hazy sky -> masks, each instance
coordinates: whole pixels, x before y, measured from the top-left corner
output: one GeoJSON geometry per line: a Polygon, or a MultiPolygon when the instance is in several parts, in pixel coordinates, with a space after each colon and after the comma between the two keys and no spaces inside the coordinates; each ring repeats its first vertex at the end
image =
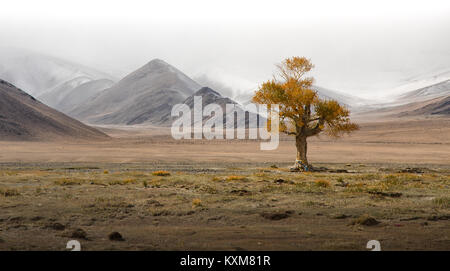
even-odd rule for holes
{"type": "Polygon", "coordinates": [[[100,1],[56,1],[16,1],[1,2],[0,15],[0,43],[4,46],[21,47],[67,59],[123,76],[154,58],[161,58],[193,77],[204,74],[238,90],[249,91],[263,81],[271,78],[275,64],[290,56],[305,56],[311,59],[316,66],[314,73],[317,85],[365,97],[373,96],[416,76],[450,70],[450,1],[355,1],[219,1],[114,1],[110,0],[100,1]]]}

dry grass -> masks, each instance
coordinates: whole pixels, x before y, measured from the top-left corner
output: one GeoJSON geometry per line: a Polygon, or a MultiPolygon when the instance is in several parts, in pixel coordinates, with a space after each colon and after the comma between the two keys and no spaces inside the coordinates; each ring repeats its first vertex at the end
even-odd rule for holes
{"type": "MultiPolygon", "coordinates": [[[[85,230],[91,239],[88,249],[111,249],[107,236],[111,231],[119,231],[127,241],[127,245],[115,244],[123,249],[147,249],[141,244],[155,244],[153,249],[232,249],[237,246],[248,249],[364,249],[360,244],[372,239],[374,234],[390,241],[394,249],[401,247],[405,236],[414,236],[412,247],[419,248],[426,242],[430,248],[438,249],[446,243],[432,238],[442,238],[442,233],[448,231],[448,221],[444,219],[449,215],[450,171],[438,170],[421,174],[399,173],[393,168],[380,172],[378,166],[342,166],[358,171],[351,173],[335,173],[323,172],[295,173],[258,166],[220,168],[216,165],[207,165],[203,168],[197,168],[172,165],[175,174],[160,176],[153,175],[160,169],[144,165],[131,164],[120,167],[114,164],[88,168],[74,165],[69,169],[56,167],[46,170],[32,166],[28,169],[0,169],[0,203],[5,207],[0,215],[0,226],[3,230],[2,237],[8,241],[0,245],[0,249],[39,248],[58,248],[64,239],[45,227],[48,223],[58,223],[85,230]],[[419,223],[428,222],[428,228],[436,227],[436,237],[429,236],[431,231],[423,231],[419,223]],[[358,240],[345,247],[338,246],[343,240],[358,240]],[[384,231],[385,227],[396,227],[401,224],[401,231],[384,231]],[[210,247],[197,246],[194,240],[204,240],[210,247]],[[22,242],[10,243],[14,236],[23,236],[22,242]],[[283,217],[281,221],[272,221],[270,217],[283,217]],[[16,217],[24,222],[10,221],[10,217],[16,217]],[[426,220],[431,214],[434,218],[432,222],[426,220]],[[35,236],[46,236],[45,242],[35,236]],[[254,245],[256,241],[265,244],[261,246],[254,245]],[[271,242],[264,242],[269,235],[271,242]]],[[[172,169],[169,164],[163,167],[172,169]]]]}
{"type": "Polygon", "coordinates": [[[80,185],[87,182],[86,180],[72,179],[60,179],[60,180],[53,181],[55,185],[66,186],[76,185],[80,185]]]}
{"type": "Polygon", "coordinates": [[[446,196],[448,197],[441,197],[433,199],[433,204],[439,207],[440,208],[450,208],[450,197],[446,196]]]}
{"type": "Polygon", "coordinates": [[[315,180],[314,183],[316,186],[326,188],[330,187],[331,185],[330,181],[321,179],[317,180],[315,180]]]}
{"type": "Polygon", "coordinates": [[[117,180],[111,181],[110,180],[109,185],[130,185],[138,183],[136,179],[126,179],[124,180],[117,180]]]}

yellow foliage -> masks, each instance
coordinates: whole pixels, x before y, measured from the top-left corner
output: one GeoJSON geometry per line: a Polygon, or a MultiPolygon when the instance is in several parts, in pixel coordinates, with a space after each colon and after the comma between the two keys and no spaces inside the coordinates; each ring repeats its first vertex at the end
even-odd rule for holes
{"type": "Polygon", "coordinates": [[[154,171],[152,174],[155,176],[169,176],[171,175],[170,172],[162,170],[158,171],[154,171]]]}
{"type": "Polygon", "coordinates": [[[196,198],[192,200],[192,207],[198,207],[202,206],[202,201],[200,199],[196,198]]]}
{"type": "Polygon", "coordinates": [[[307,137],[319,134],[320,132],[325,131],[329,136],[337,137],[345,133],[349,133],[358,129],[357,125],[351,122],[349,117],[350,113],[346,107],[341,105],[336,100],[330,100],[320,99],[316,91],[312,89],[314,78],[305,76],[314,66],[309,59],[302,57],[293,57],[284,60],[278,67],[280,80],[274,79],[263,83],[256,92],[252,100],[256,103],[263,104],[279,104],[280,108],[280,131],[289,134],[307,137]]]}
{"type": "Polygon", "coordinates": [[[231,181],[241,180],[245,180],[247,178],[244,176],[238,176],[234,175],[232,176],[228,176],[226,179],[226,180],[231,181]]]}

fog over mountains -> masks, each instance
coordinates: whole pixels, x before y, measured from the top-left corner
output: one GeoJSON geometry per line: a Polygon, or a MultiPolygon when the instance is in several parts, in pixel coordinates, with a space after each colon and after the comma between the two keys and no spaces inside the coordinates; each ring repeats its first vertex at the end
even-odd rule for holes
{"type": "Polygon", "coordinates": [[[116,80],[113,76],[83,65],[51,56],[46,55],[22,49],[12,48],[1,48],[0,53],[0,78],[7,81],[24,90],[31,95],[38,97],[53,90],[58,89],[62,91],[66,91],[90,80],[105,79],[116,80]]]}
{"type": "MultiPolygon", "coordinates": [[[[218,103],[224,111],[224,116],[230,113],[225,110],[225,103],[237,104],[238,111],[244,111],[242,106],[251,103],[251,98],[255,90],[236,91],[227,85],[207,76],[197,76],[195,81],[180,70],[161,59],[154,59],[119,80],[108,74],[85,66],[60,59],[17,49],[10,49],[8,54],[0,53],[0,78],[10,82],[32,95],[47,105],[85,123],[96,125],[145,125],[168,126],[172,123],[171,110],[175,104],[184,103],[192,108],[193,96],[203,96],[203,106],[212,103],[218,103]]],[[[316,86],[312,87],[322,99],[334,99],[347,106],[356,114],[363,112],[381,111],[398,117],[416,115],[448,115],[448,102],[446,98],[450,96],[450,73],[443,71],[408,80],[405,84],[396,88],[385,102],[364,99],[338,91],[316,86]]],[[[248,120],[238,123],[236,127],[246,127],[248,120]]],[[[250,113],[249,118],[257,118],[256,114],[250,113]]],[[[233,124],[225,123],[228,128],[233,124]]]]}

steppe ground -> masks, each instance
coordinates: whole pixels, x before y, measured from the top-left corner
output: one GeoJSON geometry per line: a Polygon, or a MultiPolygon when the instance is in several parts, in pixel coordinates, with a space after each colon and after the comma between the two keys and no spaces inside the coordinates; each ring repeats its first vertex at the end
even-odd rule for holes
{"type": "Polygon", "coordinates": [[[65,250],[67,241],[74,239],[80,240],[83,250],[348,250],[366,250],[366,242],[373,239],[381,241],[382,250],[450,250],[450,119],[433,118],[420,120],[376,122],[361,124],[361,130],[350,136],[336,141],[325,137],[311,138],[309,146],[310,162],[324,171],[309,173],[293,173],[288,170],[295,156],[294,142],[289,138],[283,137],[276,151],[260,151],[257,141],[242,141],[172,140],[167,129],[144,127],[137,128],[102,127],[113,139],[100,142],[0,142],[0,250],[65,250]],[[124,240],[118,242],[119,236],[108,237],[111,232],[119,232],[124,240]]]}

